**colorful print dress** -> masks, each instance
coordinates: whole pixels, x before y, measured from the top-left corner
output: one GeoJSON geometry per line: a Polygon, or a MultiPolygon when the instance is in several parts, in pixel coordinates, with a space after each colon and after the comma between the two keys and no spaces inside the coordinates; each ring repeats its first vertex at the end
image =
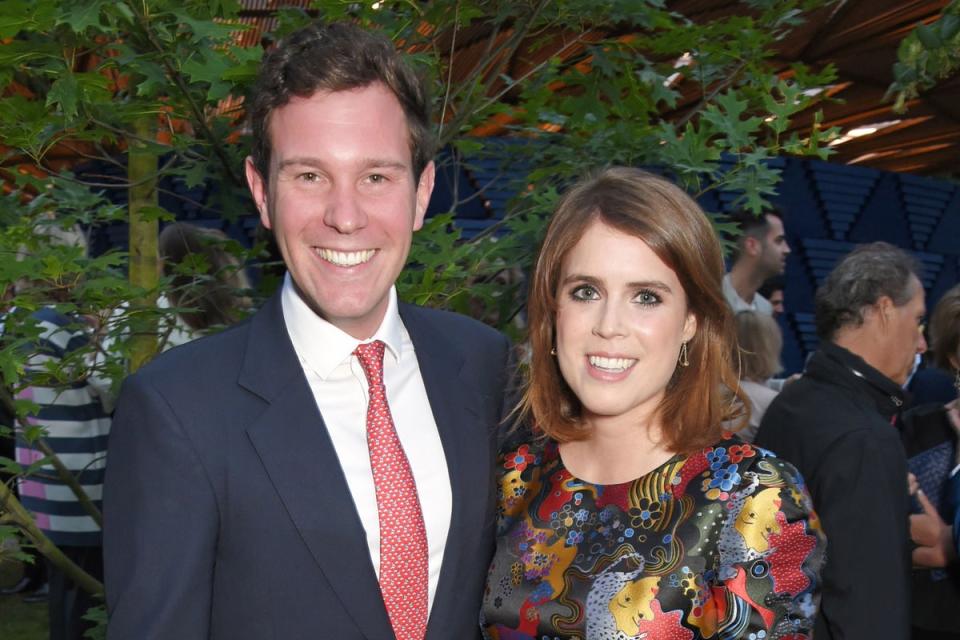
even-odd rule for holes
{"type": "Polygon", "coordinates": [[[497,549],[489,571],[481,615],[484,638],[496,640],[629,640],[688,640],[707,638],[762,640],[810,638],[818,603],[825,539],[798,471],[767,451],[731,438],[691,456],[678,455],[635,481],[612,485],[597,485],[577,479],[564,467],[554,441],[533,440],[507,450],[499,459],[497,549]]]}

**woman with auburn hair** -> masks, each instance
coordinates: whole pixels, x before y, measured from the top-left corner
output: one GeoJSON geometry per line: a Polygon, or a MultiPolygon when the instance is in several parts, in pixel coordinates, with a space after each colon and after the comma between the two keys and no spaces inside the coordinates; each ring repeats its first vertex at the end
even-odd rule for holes
{"type": "Polygon", "coordinates": [[[693,200],[671,182],[636,169],[611,168],[578,183],[563,196],[549,225],[528,293],[532,368],[521,412],[534,429],[514,431],[499,460],[497,544],[484,597],[481,621],[485,638],[690,639],[699,638],[808,638],[817,606],[825,542],[799,474],[792,466],[723,432],[723,422],[743,418],[732,362],[733,323],[720,286],[723,270],[720,247],[710,223],[693,200]]]}

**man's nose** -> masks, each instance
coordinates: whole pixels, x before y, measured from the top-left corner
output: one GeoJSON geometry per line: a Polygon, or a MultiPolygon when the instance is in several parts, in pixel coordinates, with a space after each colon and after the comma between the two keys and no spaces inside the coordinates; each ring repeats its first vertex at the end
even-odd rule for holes
{"type": "Polygon", "coordinates": [[[338,185],[332,189],[330,199],[327,203],[324,215],[324,221],[326,225],[335,229],[340,233],[351,234],[365,227],[367,223],[367,217],[359,201],[358,193],[349,185],[338,185]]]}

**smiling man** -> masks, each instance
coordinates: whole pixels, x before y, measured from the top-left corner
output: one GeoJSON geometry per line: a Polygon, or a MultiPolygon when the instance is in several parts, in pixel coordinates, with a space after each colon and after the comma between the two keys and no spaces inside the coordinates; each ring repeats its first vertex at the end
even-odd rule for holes
{"type": "Polygon", "coordinates": [[[492,548],[494,437],[505,408],[510,343],[495,331],[467,318],[399,303],[394,284],[407,259],[414,230],[421,228],[434,182],[431,128],[425,90],[388,40],[347,24],[313,25],[296,32],[266,56],[250,106],[254,144],[245,172],[264,227],[272,230],[289,272],[280,291],[246,324],[165,354],[126,382],[111,439],[105,503],[106,578],[110,639],[215,639],[312,638],[413,640],[476,637],[482,586],[492,548]]]}

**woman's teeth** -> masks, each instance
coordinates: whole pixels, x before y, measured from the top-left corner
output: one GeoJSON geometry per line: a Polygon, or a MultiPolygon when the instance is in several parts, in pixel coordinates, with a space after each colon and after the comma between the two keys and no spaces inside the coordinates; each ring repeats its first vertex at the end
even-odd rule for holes
{"type": "Polygon", "coordinates": [[[590,355],[589,360],[590,366],[610,372],[621,372],[626,370],[636,363],[637,359],[621,358],[612,358],[590,355]]]}

